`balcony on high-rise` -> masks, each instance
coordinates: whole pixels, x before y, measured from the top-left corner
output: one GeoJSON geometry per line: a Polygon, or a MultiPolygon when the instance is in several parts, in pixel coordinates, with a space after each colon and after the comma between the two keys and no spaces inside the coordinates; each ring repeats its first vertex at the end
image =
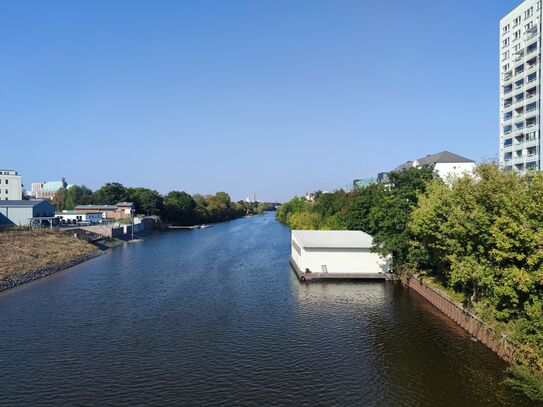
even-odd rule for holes
{"type": "Polygon", "coordinates": [[[529,99],[537,95],[537,87],[532,87],[526,91],[526,98],[529,99]]]}
{"type": "Polygon", "coordinates": [[[526,120],[526,128],[530,128],[536,126],[537,124],[537,117],[531,117],[527,119],[526,120]]]}

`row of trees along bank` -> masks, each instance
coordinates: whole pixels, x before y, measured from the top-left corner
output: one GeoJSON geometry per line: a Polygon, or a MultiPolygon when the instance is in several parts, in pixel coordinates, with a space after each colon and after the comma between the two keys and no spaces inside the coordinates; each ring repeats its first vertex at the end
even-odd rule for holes
{"type": "Polygon", "coordinates": [[[375,184],[350,192],[339,191],[331,194],[317,194],[314,202],[297,197],[280,207],[276,215],[278,219],[294,229],[341,229],[362,230],[374,236],[374,250],[383,254],[393,254],[395,268],[399,273],[424,275],[425,281],[445,290],[514,343],[520,349],[513,372],[519,380],[513,382],[533,398],[543,400],[543,383],[539,374],[543,370],[543,174],[537,171],[521,176],[513,172],[504,172],[489,163],[477,167],[474,176],[466,176],[444,183],[428,169],[410,169],[401,173],[390,174],[390,184],[375,184]],[[539,373],[531,376],[526,369],[539,373]]]}
{"type": "Polygon", "coordinates": [[[224,192],[219,192],[214,195],[201,195],[197,194],[193,196],[183,191],[172,191],[165,195],[161,195],[157,191],[145,188],[128,188],[119,183],[107,183],[95,192],[84,186],[74,185],[67,189],[62,189],[54,196],[53,203],[57,210],[69,210],[78,205],[98,204],[103,205],[107,204],[112,205],[122,202],[134,202],[136,213],[148,215],[157,215],[168,222],[180,225],[188,225],[217,222],[229,220],[252,214],[258,214],[275,208],[275,204],[254,202],[248,203],[243,201],[233,202],[228,194],[224,192]]]}

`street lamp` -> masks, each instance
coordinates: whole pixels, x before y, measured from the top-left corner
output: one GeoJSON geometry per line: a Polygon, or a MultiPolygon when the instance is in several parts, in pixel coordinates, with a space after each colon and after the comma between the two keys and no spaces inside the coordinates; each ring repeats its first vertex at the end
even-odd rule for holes
{"type": "Polygon", "coordinates": [[[135,211],[133,207],[132,207],[130,211],[131,215],[131,219],[132,223],[131,233],[132,237],[131,240],[134,240],[134,217],[135,211]]]}

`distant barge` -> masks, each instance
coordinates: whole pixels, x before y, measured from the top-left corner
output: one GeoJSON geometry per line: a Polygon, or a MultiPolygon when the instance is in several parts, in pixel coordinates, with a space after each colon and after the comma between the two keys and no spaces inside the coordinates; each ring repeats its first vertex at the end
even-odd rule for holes
{"type": "Polygon", "coordinates": [[[171,225],[167,228],[172,229],[191,230],[198,229],[203,229],[210,228],[214,225],[210,225],[202,224],[203,225],[184,226],[175,226],[171,225]]]}

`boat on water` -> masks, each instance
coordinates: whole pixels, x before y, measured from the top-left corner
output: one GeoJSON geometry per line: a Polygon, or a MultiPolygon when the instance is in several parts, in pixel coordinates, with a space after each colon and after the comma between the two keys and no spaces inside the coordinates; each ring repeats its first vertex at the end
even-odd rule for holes
{"type": "Polygon", "coordinates": [[[203,225],[199,225],[200,230],[201,229],[210,228],[213,226],[211,225],[201,224],[203,225]]]}

